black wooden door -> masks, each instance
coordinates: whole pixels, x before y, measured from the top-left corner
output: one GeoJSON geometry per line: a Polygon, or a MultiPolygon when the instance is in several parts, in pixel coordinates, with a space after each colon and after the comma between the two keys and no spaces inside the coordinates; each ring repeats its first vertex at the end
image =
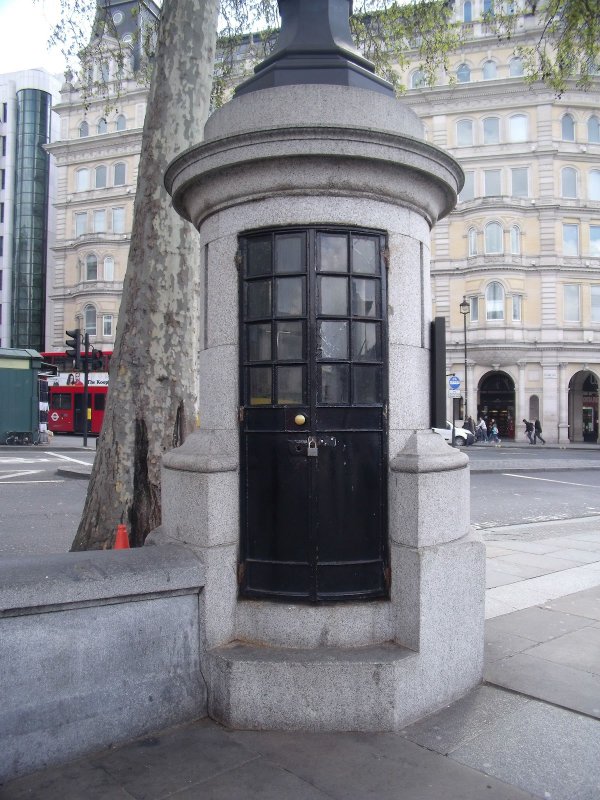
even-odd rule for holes
{"type": "Polygon", "coordinates": [[[387,571],[386,424],[387,372],[386,335],[385,236],[369,231],[312,228],[254,233],[241,238],[241,468],[242,524],[240,587],[242,595],[311,600],[353,599],[385,596],[387,571]]]}

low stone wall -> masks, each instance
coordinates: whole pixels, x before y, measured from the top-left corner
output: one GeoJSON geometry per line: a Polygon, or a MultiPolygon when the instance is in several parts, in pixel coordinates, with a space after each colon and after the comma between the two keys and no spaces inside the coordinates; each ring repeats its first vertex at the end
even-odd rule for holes
{"type": "Polygon", "coordinates": [[[0,561],[0,780],[5,780],[161,728],[206,715],[206,690],[199,667],[199,600],[205,574],[198,558],[186,547],[169,545],[119,551],[98,551],[0,561]]]}

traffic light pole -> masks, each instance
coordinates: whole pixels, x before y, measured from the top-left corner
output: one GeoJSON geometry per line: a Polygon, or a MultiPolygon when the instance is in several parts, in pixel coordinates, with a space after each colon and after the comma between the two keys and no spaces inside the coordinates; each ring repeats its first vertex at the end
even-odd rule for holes
{"type": "Polygon", "coordinates": [[[85,352],[84,357],[84,381],[83,404],[83,446],[87,448],[88,430],[88,397],[89,375],[89,334],[85,332],[84,343],[85,352]]]}

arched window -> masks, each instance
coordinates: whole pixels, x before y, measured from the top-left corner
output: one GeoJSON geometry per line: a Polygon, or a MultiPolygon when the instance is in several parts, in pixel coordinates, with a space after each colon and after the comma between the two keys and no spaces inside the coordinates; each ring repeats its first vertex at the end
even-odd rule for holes
{"type": "Polygon", "coordinates": [[[483,144],[498,144],[500,140],[499,125],[499,118],[495,117],[488,117],[483,120],[483,144]]]}
{"type": "Polygon", "coordinates": [[[87,305],[84,309],[84,325],[85,333],[90,335],[95,336],[97,331],[96,312],[96,308],[92,305],[87,305]]]}
{"type": "Polygon", "coordinates": [[[590,200],[600,201],[600,170],[590,170],[588,178],[588,195],[590,200]]]}
{"type": "Polygon", "coordinates": [[[529,419],[532,420],[538,419],[540,415],[539,408],[539,396],[535,395],[531,395],[529,402],[529,419]]]}
{"type": "Polygon", "coordinates": [[[92,254],[88,254],[86,258],[86,281],[96,281],[98,276],[97,277],[98,267],[98,263],[96,255],[92,254]]]}
{"type": "Polygon", "coordinates": [[[588,129],[588,142],[593,143],[600,143],[600,119],[594,115],[589,118],[587,125],[588,129]]]}
{"type": "Polygon", "coordinates": [[[126,120],[125,116],[121,114],[117,117],[116,124],[116,129],[117,131],[121,131],[126,130],[126,120]]]}
{"type": "Polygon", "coordinates": [[[495,79],[497,75],[497,69],[496,64],[493,60],[489,60],[484,63],[483,68],[483,79],[486,80],[495,79]]]}
{"type": "Polygon", "coordinates": [[[76,175],[76,191],[87,191],[90,187],[90,174],[88,168],[77,170],[76,175]]]}
{"type": "Polygon", "coordinates": [[[100,69],[100,75],[102,83],[107,83],[110,78],[110,65],[106,62],[102,62],[100,69]]]}
{"type": "Polygon", "coordinates": [[[575,125],[573,116],[570,114],[566,114],[562,117],[561,124],[561,136],[564,141],[575,141],[575,125]]]}
{"type": "Polygon", "coordinates": [[[103,276],[105,281],[114,281],[114,259],[111,255],[104,258],[103,272],[103,276]]]}
{"type": "Polygon", "coordinates": [[[120,162],[114,165],[114,177],[113,186],[120,186],[125,184],[126,166],[124,162],[120,162]]]}
{"type": "Polygon", "coordinates": [[[456,123],[457,139],[457,146],[469,146],[473,144],[473,122],[469,119],[461,119],[456,123]]]}
{"type": "Polygon", "coordinates": [[[515,57],[510,60],[509,65],[509,73],[510,77],[519,77],[523,76],[524,72],[523,63],[521,57],[515,57]]]}
{"type": "Polygon", "coordinates": [[[98,122],[97,127],[97,133],[99,134],[103,134],[107,133],[108,129],[107,123],[105,118],[101,118],[98,122]]]}
{"type": "Polygon", "coordinates": [[[511,142],[520,142],[527,141],[528,137],[528,119],[526,115],[520,114],[510,116],[509,123],[509,137],[511,142]]]}
{"type": "Polygon", "coordinates": [[[564,167],[561,172],[561,190],[563,198],[577,198],[577,171],[571,167],[564,167]]]}
{"type": "Polygon", "coordinates": [[[501,225],[496,222],[489,222],[485,228],[485,250],[486,254],[499,254],[503,253],[503,230],[501,225]]]}
{"type": "Polygon", "coordinates": [[[95,188],[105,188],[107,179],[107,171],[106,166],[100,165],[95,168],[95,188]]]}
{"type": "Polygon", "coordinates": [[[468,23],[472,22],[472,4],[470,0],[466,0],[463,4],[463,22],[468,23]]]}
{"type": "Polygon", "coordinates": [[[504,320],[504,287],[498,282],[494,281],[487,286],[485,295],[486,303],[486,320],[504,320]]]}
{"type": "Polygon", "coordinates": [[[84,138],[88,136],[89,134],[89,126],[86,120],[82,121],[79,127],[79,136],[80,138],[84,138]]]}
{"type": "Polygon", "coordinates": [[[470,69],[468,65],[463,62],[457,69],[456,75],[458,82],[462,83],[465,82],[470,82],[470,77],[471,73],[470,69]]]}
{"type": "Polygon", "coordinates": [[[511,249],[511,254],[516,255],[521,255],[521,231],[518,225],[514,225],[511,229],[510,235],[511,249]]]}
{"type": "Polygon", "coordinates": [[[477,232],[475,228],[470,228],[468,232],[468,256],[477,256],[477,232]]]}

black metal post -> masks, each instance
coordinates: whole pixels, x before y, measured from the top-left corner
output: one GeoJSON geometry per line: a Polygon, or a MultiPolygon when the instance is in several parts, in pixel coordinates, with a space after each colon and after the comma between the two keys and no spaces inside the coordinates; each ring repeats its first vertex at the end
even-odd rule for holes
{"type": "Polygon", "coordinates": [[[89,334],[85,332],[84,343],[85,352],[84,359],[84,382],[83,405],[83,446],[87,448],[88,428],[88,397],[89,375],[89,334]]]}
{"type": "Polygon", "coordinates": [[[463,300],[459,306],[461,314],[463,315],[464,331],[464,384],[465,390],[464,413],[464,419],[468,419],[468,388],[467,365],[467,316],[470,312],[470,308],[469,304],[466,300],[466,297],[463,297],[463,300]]]}

